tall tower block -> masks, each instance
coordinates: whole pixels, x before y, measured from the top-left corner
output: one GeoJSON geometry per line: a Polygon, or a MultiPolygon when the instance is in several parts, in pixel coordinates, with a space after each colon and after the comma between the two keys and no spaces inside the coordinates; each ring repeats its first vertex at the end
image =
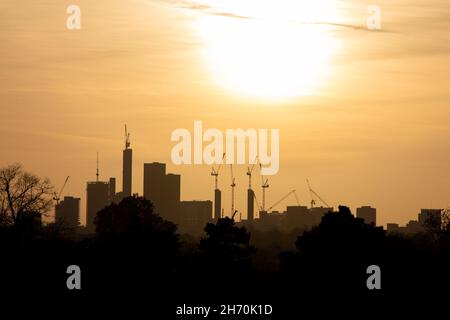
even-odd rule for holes
{"type": "Polygon", "coordinates": [[[109,197],[109,182],[96,181],[94,182],[87,182],[87,195],[86,199],[87,203],[86,208],[86,226],[87,230],[91,233],[95,232],[95,223],[94,225],[95,218],[98,212],[110,204],[109,197]]]}
{"type": "Polygon", "coordinates": [[[252,189],[248,189],[247,206],[247,220],[249,221],[253,221],[254,219],[254,192],[252,189]]]}
{"type": "Polygon", "coordinates": [[[123,179],[122,183],[123,197],[128,197],[132,195],[132,149],[127,149],[123,150],[123,179]]]}
{"type": "Polygon", "coordinates": [[[221,192],[219,189],[215,189],[214,194],[214,219],[218,219],[221,218],[221,210],[222,212],[221,205],[221,192]]]}
{"type": "Polygon", "coordinates": [[[114,202],[116,193],[116,178],[112,177],[111,177],[109,179],[109,200],[110,202],[114,202]]]}
{"type": "Polygon", "coordinates": [[[125,148],[123,151],[123,173],[122,186],[123,198],[128,197],[132,195],[132,150],[130,147],[130,135],[127,130],[127,128],[125,125],[125,148]]]}

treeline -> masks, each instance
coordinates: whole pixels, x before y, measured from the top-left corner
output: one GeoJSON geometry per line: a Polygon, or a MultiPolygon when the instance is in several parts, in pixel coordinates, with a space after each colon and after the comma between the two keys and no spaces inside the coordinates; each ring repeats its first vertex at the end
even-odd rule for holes
{"type": "MultiPolygon", "coordinates": [[[[0,229],[0,244],[3,254],[1,276],[7,275],[13,286],[21,285],[25,288],[51,287],[56,290],[66,291],[66,266],[77,265],[83,270],[83,288],[87,291],[107,291],[119,288],[154,287],[166,288],[174,285],[189,290],[198,286],[215,290],[220,287],[232,285],[239,289],[240,293],[262,287],[273,288],[283,285],[307,288],[311,292],[325,290],[349,290],[366,292],[367,266],[378,265],[382,271],[383,289],[391,292],[419,288],[435,288],[443,286],[449,281],[447,273],[450,250],[450,232],[446,229],[430,234],[424,233],[411,238],[386,234],[382,228],[366,224],[361,219],[355,218],[347,207],[339,206],[339,211],[326,214],[318,226],[297,236],[292,250],[283,250],[275,247],[258,249],[251,240],[251,233],[243,227],[238,227],[232,219],[224,218],[205,226],[205,235],[198,240],[182,238],[177,232],[177,225],[163,219],[154,212],[151,202],[141,197],[134,196],[125,199],[118,204],[112,204],[99,212],[95,220],[96,236],[79,241],[66,237],[53,225],[41,226],[25,220],[9,226],[3,225],[0,229]]],[[[266,234],[273,237],[276,232],[266,234]]]]}
{"type": "Polygon", "coordinates": [[[325,213],[320,224],[310,230],[288,235],[273,231],[265,233],[248,230],[235,224],[235,220],[224,218],[206,225],[204,235],[198,239],[180,236],[174,223],[165,220],[156,213],[151,202],[139,196],[125,198],[118,204],[111,204],[98,213],[95,220],[96,236],[76,241],[55,224],[43,225],[36,220],[48,207],[45,197],[49,189],[48,183],[22,172],[19,165],[0,171],[1,202],[0,239],[1,260],[0,273],[2,287],[30,292],[48,291],[71,295],[75,294],[131,292],[146,290],[168,297],[201,297],[211,299],[222,297],[261,297],[292,298],[292,292],[310,295],[328,293],[356,292],[363,295],[374,294],[367,286],[368,267],[376,265],[381,271],[381,287],[384,294],[445,290],[449,284],[450,256],[450,229],[446,226],[440,229],[430,228],[425,232],[409,238],[398,235],[388,235],[381,227],[365,224],[362,219],[355,218],[347,207],[340,206],[338,212],[325,213]],[[74,293],[66,288],[67,268],[70,264],[79,266],[82,273],[82,291],[74,293]],[[35,191],[28,192],[33,189],[42,190],[38,199],[35,191]]]}

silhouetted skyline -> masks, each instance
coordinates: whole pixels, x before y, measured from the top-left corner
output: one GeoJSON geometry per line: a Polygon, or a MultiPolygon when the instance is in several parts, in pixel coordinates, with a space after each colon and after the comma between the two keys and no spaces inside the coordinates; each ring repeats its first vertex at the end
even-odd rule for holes
{"type": "Polygon", "coordinates": [[[367,315],[408,319],[423,307],[431,320],[450,290],[450,62],[450,0],[393,0],[376,3],[353,0],[165,0],[97,1],[0,0],[0,276],[1,304],[11,308],[13,319],[28,311],[31,319],[68,316],[102,318],[112,317],[162,319],[300,319],[312,317],[353,318],[367,315]]]}
{"type": "MultiPolygon", "coordinates": [[[[246,209],[244,216],[238,206],[233,212],[225,213],[225,209],[222,205],[222,192],[218,185],[220,170],[223,165],[213,166],[211,174],[215,181],[212,200],[181,200],[182,189],[181,176],[177,174],[167,173],[165,163],[154,162],[144,163],[143,196],[152,202],[155,210],[161,217],[178,225],[180,232],[195,235],[202,235],[204,226],[208,223],[227,216],[232,217],[241,224],[264,231],[275,229],[287,233],[297,230],[308,230],[318,225],[325,214],[334,210],[311,186],[309,179],[307,182],[311,197],[310,206],[301,205],[295,190],[288,193],[268,208],[264,203],[260,204],[252,186],[253,166],[249,166],[247,171],[248,183],[246,209]],[[295,197],[297,205],[286,205],[286,211],[271,210],[278,204],[285,201],[292,193],[295,197]],[[255,201],[257,206],[257,217],[255,213],[255,201]]],[[[116,178],[110,177],[109,182],[99,181],[87,182],[86,197],[86,229],[83,233],[93,233],[95,229],[94,221],[97,212],[112,203],[118,203],[125,198],[124,191],[116,192],[116,178]]],[[[428,221],[438,216],[436,227],[441,228],[441,221],[442,209],[422,209],[416,220],[412,219],[404,227],[393,221],[389,222],[386,227],[387,231],[396,233],[413,234],[423,231],[428,221]]],[[[124,155],[122,164],[123,170],[123,181],[128,181],[123,186],[129,189],[133,174],[133,168],[131,160],[130,137],[126,130],[124,155]]],[[[67,220],[72,227],[74,223],[74,204],[70,205],[72,198],[65,197],[64,207],[55,208],[55,221],[67,220]]],[[[356,217],[361,219],[368,224],[377,225],[377,209],[370,206],[363,206],[356,209],[356,217]]],[[[264,193],[269,185],[267,178],[261,175],[261,186],[264,193]]],[[[77,205],[78,212],[77,221],[80,221],[79,199],[77,205]]],[[[234,186],[230,187],[234,193],[234,186]]]]}
{"type": "MultiPolygon", "coordinates": [[[[353,208],[368,205],[378,208],[378,223],[397,222],[404,226],[421,208],[446,208],[449,204],[450,155],[447,146],[450,140],[448,128],[449,109],[448,54],[449,21],[440,14],[449,10],[449,4],[444,1],[394,1],[380,4],[382,12],[382,33],[366,30],[367,8],[356,0],[346,1],[346,7],[322,11],[313,0],[308,5],[292,0],[285,9],[270,0],[260,9],[238,3],[232,6],[218,0],[208,11],[230,13],[228,17],[209,14],[203,10],[191,10],[149,1],[117,2],[87,2],[80,4],[82,19],[80,30],[68,30],[66,26],[66,6],[56,3],[34,1],[27,4],[26,10],[15,0],[2,0],[2,8],[8,12],[0,32],[4,40],[0,53],[1,87],[2,105],[0,109],[0,162],[2,166],[19,161],[28,169],[50,179],[57,186],[61,186],[66,176],[72,175],[65,193],[84,197],[86,181],[95,180],[95,153],[100,152],[101,180],[117,177],[117,190],[122,184],[120,169],[122,159],[116,155],[123,150],[123,124],[128,123],[132,133],[133,161],[135,169],[132,191],[142,194],[143,163],[156,161],[168,164],[167,171],[183,175],[183,197],[190,199],[211,199],[210,167],[173,166],[170,161],[170,134],[174,129],[190,127],[194,120],[202,120],[207,128],[279,128],[281,134],[280,173],[272,179],[267,201],[279,199],[291,189],[296,189],[303,204],[309,203],[305,179],[310,178],[317,191],[336,206],[341,200],[353,208]],[[323,18],[324,25],[299,25],[289,29],[283,24],[272,28],[264,23],[274,14],[282,21],[284,15],[294,21],[321,17],[328,12],[333,16],[323,18]],[[322,68],[325,77],[314,77],[317,87],[313,94],[301,95],[310,90],[302,79],[322,68]],[[243,83],[245,92],[260,92],[261,96],[245,94],[235,88],[243,83]],[[286,98],[276,98],[287,91],[297,96],[286,98]],[[233,14],[250,18],[246,19],[233,18],[233,14]],[[274,91],[267,85],[275,82],[274,91]]],[[[236,167],[237,190],[246,186],[245,167],[236,167]]],[[[221,180],[223,206],[229,206],[229,194],[226,190],[229,178],[221,180]]],[[[237,192],[236,202],[245,215],[246,192],[237,192]]],[[[87,204],[81,201],[81,212],[87,204]]]]}

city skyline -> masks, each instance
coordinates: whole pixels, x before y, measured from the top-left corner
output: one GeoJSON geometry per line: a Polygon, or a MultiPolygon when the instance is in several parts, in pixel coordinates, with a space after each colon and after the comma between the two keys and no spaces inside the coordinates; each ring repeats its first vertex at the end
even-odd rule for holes
{"type": "MultiPolygon", "coordinates": [[[[181,175],[166,171],[167,163],[155,162],[143,162],[144,169],[142,178],[143,184],[142,192],[133,192],[132,194],[141,195],[153,202],[161,216],[171,221],[180,223],[178,216],[184,211],[179,207],[180,203],[197,202],[203,202],[208,201],[212,203],[209,216],[211,221],[216,218],[216,200],[219,204],[221,216],[232,217],[231,203],[224,203],[224,199],[230,202],[230,198],[223,195],[231,192],[230,186],[226,185],[224,190],[218,184],[219,198],[215,196],[215,190],[211,189],[213,196],[200,199],[189,200],[181,197],[183,188],[181,175]],[[170,178],[171,182],[167,186],[162,180],[170,178]]],[[[102,181],[97,175],[100,171],[96,170],[96,181],[88,181],[84,200],[88,201],[89,188],[93,188],[98,184],[97,191],[90,191],[95,197],[99,196],[102,200],[95,199],[95,209],[91,209],[90,220],[88,218],[88,207],[81,206],[79,220],[81,225],[87,226],[91,233],[94,229],[93,219],[98,210],[113,202],[117,203],[131,194],[124,194],[123,190],[116,193],[117,178],[113,175],[102,181]]],[[[296,190],[292,190],[270,206],[271,202],[265,206],[269,216],[273,213],[274,217],[284,212],[289,212],[289,207],[302,209],[303,208],[313,208],[324,209],[330,207],[335,211],[339,205],[347,205],[345,202],[329,205],[314,191],[310,191],[310,200],[303,203],[299,201],[296,190]],[[296,204],[290,203],[289,195],[295,192],[296,204]]],[[[366,223],[382,226],[386,229],[407,226],[412,223],[423,223],[420,218],[423,211],[443,210],[448,208],[421,208],[408,219],[407,224],[388,219],[386,223],[377,223],[377,209],[368,204],[359,206],[354,206],[354,216],[365,219],[366,223]],[[416,214],[420,217],[415,220],[416,214]]],[[[268,178],[254,173],[249,178],[248,174],[251,166],[247,166],[246,174],[250,181],[257,180],[252,183],[252,190],[255,200],[250,202],[250,208],[248,207],[250,198],[248,185],[245,190],[246,196],[245,203],[236,203],[235,208],[239,217],[238,221],[248,221],[247,210],[254,211],[251,220],[261,218],[261,194],[257,195],[263,184],[257,183],[260,178],[265,177],[262,183],[268,178]]],[[[132,161],[124,155],[132,152],[130,134],[126,132],[125,147],[123,151],[124,156],[122,164],[124,180],[129,181],[133,180],[133,168],[132,161]]],[[[63,196],[70,201],[74,196],[63,192],[63,196]]],[[[213,167],[212,172],[217,173],[218,169],[213,167]]],[[[225,171],[220,176],[228,176],[225,171]]],[[[83,195],[74,199],[83,199],[83,195]]],[[[238,195],[243,191],[238,189],[238,195]]],[[[311,187],[308,180],[308,189],[311,187]]],[[[128,190],[132,189],[127,185],[128,190]]],[[[324,210],[322,214],[328,211],[324,210]]]]}
{"type": "Polygon", "coordinates": [[[0,246],[2,253],[0,280],[4,304],[33,317],[68,314],[81,317],[112,314],[132,319],[134,314],[157,319],[209,318],[295,319],[325,312],[360,317],[368,311],[390,316],[395,305],[404,319],[405,311],[434,310],[450,287],[450,0],[179,0],[0,0],[0,246]]]}
{"type": "MultiPolygon", "coordinates": [[[[0,109],[0,165],[19,162],[30,171],[50,178],[56,187],[61,186],[66,176],[71,175],[65,193],[84,198],[85,182],[95,179],[96,152],[100,153],[100,174],[103,179],[116,175],[118,187],[122,185],[120,174],[124,122],[129,125],[133,139],[135,174],[132,188],[142,195],[143,163],[156,161],[168,164],[167,171],[183,175],[182,199],[213,199],[210,166],[173,166],[170,159],[171,147],[170,136],[174,129],[190,127],[194,120],[201,120],[206,128],[280,128],[280,172],[269,180],[268,203],[276,201],[290,190],[296,189],[302,203],[309,203],[306,177],[325,199],[335,205],[343,202],[353,208],[364,205],[376,207],[381,225],[394,221],[404,225],[423,208],[446,208],[449,204],[450,140],[449,113],[450,85],[447,78],[450,71],[449,22],[442,14],[450,10],[448,2],[415,0],[378,1],[382,12],[382,28],[381,32],[366,30],[367,6],[357,1],[335,1],[315,2],[309,7],[293,7],[293,0],[283,9],[276,5],[272,11],[249,2],[250,6],[220,1],[147,1],[135,0],[125,3],[105,1],[77,1],[82,17],[80,30],[67,30],[67,3],[6,1],[0,7],[9,14],[2,19],[0,56],[2,105],[0,109]],[[272,29],[265,22],[283,20],[299,22],[309,15],[329,24],[321,25],[299,25],[287,30],[283,22],[272,29]],[[311,88],[303,82],[306,73],[315,79],[311,88]],[[277,79],[289,90],[285,90],[272,79],[277,79]],[[318,39],[316,45],[309,45],[311,38],[318,39]],[[243,41],[253,35],[256,41],[243,41]],[[256,85],[244,87],[243,81],[256,85]],[[251,59],[257,51],[259,59],[251,59]],[[301,52],[306,47],[314,51],[301,52]]],[[[236,167],[237,204],[245,213],[246,193],[246,166],[236,167]]],[[[229,206],[229,175],[223,175],[219,180],[224,208],[229,206]]]]}

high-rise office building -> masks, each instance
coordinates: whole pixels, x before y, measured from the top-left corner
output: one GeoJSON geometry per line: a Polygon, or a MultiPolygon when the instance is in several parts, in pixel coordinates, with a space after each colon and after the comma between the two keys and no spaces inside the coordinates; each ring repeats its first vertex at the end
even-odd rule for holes
{"type": "Polygon", "coordinates": [[[218,219],[221,218],[222,211],[221,204],[221,190],[217,189],[215,189],[214,194],[214,219],[218,219]]]}
{"type": "Polygon", "coordinates": [[[247,220],[249,221],[253,221],[254,219],[254,192],[252,189],[248,189],[247,196],[247,220]]]}
{"type": "Polygon", "coordinates": [[[152,202],[155,208],[155,211],[160,214],[164,218],[175,222],[179,222],[180,206],[180,188],[181,180],[180,175],[172,174],[166,174],[166,166],[162,163],[144,163],[144,197],[152,202]]]}
{"type": "Polygon", "coordinates": [[[105,207],[110,204],[110,193],[109,182],[96,181],[94,182],[87,182],[87,196],[86,219],[86,228],[88,232],[94,232],[95,230],[94,220],[97,213],[105,207]]]}
{"type": "Polygon", "coordinates": [[[132,149],[128,148],[127,148],[123,150],[123,170],[122,191],[123,195],[122,193],[123,198],[128,197],[132,195],[132,149]]]}
{"type": "Polygon", "coordinates": [[[371,224],[376,225],[376,208],[373,208],[369,206],[363,206],[359,208],[357,208],[357,215],[356,213],[357,218],[359,218],[363,219],[366,224],[371,224]]]}
{"type": "Polygon", "coordinates": [[[116,178],[112,177],[110,177],[109,182],[109,202],[115,202],[116,196],[116,178]]]}
{"type": "Polygon", "coordinates": [[[65,196],[64,199],[55,206],[55,223],[60,226],[67,228],[74,229],[78,227],[80,223],[80,198],[76,198],[69,196],[65,196]]]}
{"type": "Polygon", "coordinates": [[[123,165],[122,186],[122,190],[121,199],[132,196],[132,149],[130,148],[131,144],[130,139],[130,134],[127,129],[127,127],[125,124],[125,148],[123,151],[123,165]]]}
{"type": "Polygon", "coordinates": [[[166,212],[165,216],[170,220],[179,223],[180,221],[180,201],[181,191],[180,193],[181,185],[181,176],[176,174],[167,174],[165,178],[165,184],[164,188],[165,192],[164,201],[164,207],[166,212]]]}
{"type": "Polygon", "coordinates": [[[144,172],[143,191],[144,197],[148,200],[152,202],[156,210],[160,213],[162,213],[158,211],[162,210],[164,193],[163,187],[165,184],[165,177],[166,167],[164,163],[144,163],[144,172]]]}

